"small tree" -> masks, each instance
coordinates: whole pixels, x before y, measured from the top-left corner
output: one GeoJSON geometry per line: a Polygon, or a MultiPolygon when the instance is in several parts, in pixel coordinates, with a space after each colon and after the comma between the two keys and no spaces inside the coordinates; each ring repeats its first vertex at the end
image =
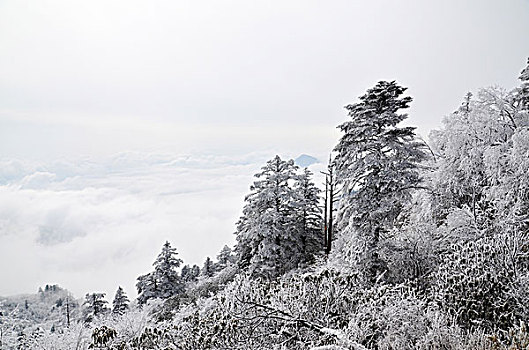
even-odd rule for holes
{"type": "Polygon", "coordinates": [[[123,290],[121,286],[119,286],[116,292],[113,302],[113,307],[112,312],[115,314],[119,315],[123,315],[129,308],[129,300],[126,294],[123,290]]]}
{"type": "Polygon", "coordinates": [[[191,267],[190,274],[193,281],[196,281],[200,275],[201,271],[199,266],[195,264],[191,267]]]}
{"type": "Polygon", "coordinates": [[[215,268],[215,269],[219,271],[223,269],[230,264],[234,263],[235,259],[232,250],[229,246],[225,245],[221,250],[217,256],[217,262],[215,268]]]}
{"type": "Polygon", "coordinates": [[[197,265],[193,265],[192,267],[189,265],[185,265],[182,269],[180,275],[181,273],[181,278],[184,283],[191,282],[195,282],[200,274],[200,269],[197,265]]]}
{"type": "Polygon", "coordinates": [[[322,211],[319,205],[320,201],[319,193],[322,191],[317,188],[312,180],[313,173],[305,167],[301,175],[298,176],[294,184],[294,189],[297,195],[296,202],[297,207],[296,214],[295,213],[299,231],[299,242],[302,262],[309,262],[313,260],[314,256],[322,251],[323,245],[323,241],[321,236],[322,218],[322,211]]]}
{"type": "Polygon", "coordinates": [[[186,283],[191,281],[191,267],[188,265],[184,265],[180,273],[180,275],[182,282],[186,283]]]}
{"type": "Polygon", "coordinates": [[[85,307],[84,312],[84,316],[85,322],[91,322],[96,318],[108,312],[110,310],[107,306],[108,302],[104,298],[106,293],[86,293],[85,300],[83,304],[85,307]]]}
{"type": "Polygon", "coordinates": [[[149,299],[158,298],[160,294],[158,286],[158,282],[154,273],[152,272],[147,274],[139,276],[137,279],[136,287],[138,292],[138,296],[137,298],[139,303],[142,304],[146,303],[149,299]]]}
{"type": "Polygon", "coordinates": [[[173,249],[167,240],[162,249],[161,253],[158,256],[153,264],[155,270],[148,274],[140,276],[136,285],[138,292],[138,301],[142,304],[152,298],[160,298],[165,299],[175,295],[183,291],[183,284],[177,270],[183,261],[175,256],[179,255],[174,247],[173,249]]]}
{"type": "Polygon", "coordinates": [[[167,240],[161,251],[154,263],[155,270],[155,274],[159,282],[160,298],[167,298],[181,291],[182,288],[181,281],[178,274],[177,269],[181,264],[182,260],[176,257],[178,254],[175,247],[173,249],[167,240]]]}
{"type": "Polygon", "coordinates": [[[207,257],[204,263],[204,265],[201,271],[202,275],[208,277],[212,277],[214,274],[214,265],[212,261],[209,257],[207,257]]]}

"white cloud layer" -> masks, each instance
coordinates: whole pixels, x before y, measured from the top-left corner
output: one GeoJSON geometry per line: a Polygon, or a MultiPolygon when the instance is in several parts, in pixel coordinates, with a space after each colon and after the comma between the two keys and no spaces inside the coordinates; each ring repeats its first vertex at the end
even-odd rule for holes
{"type": "Polygon", "coordinates": [[[83,159],[72,161],[61,161],[45,164],[8,160],[0,161],[0,238],[0,295],[36,291],[39,286],[50,283],[58,283],[71,290],[79,297],[90,291],[104,291],[112,295],[119,284],[134,296],[136,276],[151,270],[151,265],[165,240],[169,240],[178,250],[185,262],[201,264],[206,256],[214,257],[224,244],[233,244],[235,226],[253,175],[273,153],[260,153],[235,157],[217,156],[179,156],[149,153],[124,153],[102,160],[83,159]]]}

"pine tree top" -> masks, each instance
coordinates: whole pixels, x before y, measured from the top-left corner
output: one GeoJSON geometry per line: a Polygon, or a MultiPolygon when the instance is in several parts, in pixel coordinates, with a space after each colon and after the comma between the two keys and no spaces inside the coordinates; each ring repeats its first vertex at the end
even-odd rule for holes
{"type": "Polygon", "coordinates": [[[176,248],[171,247],[170,242],[166,241],[163,246],[161,252],[156,259],[153,265],[157,271],[164,271],[166,272],[171,271],[175,271],[180,266],[183,261],[175,256],[179,255],[178,254],[176,248]]]}
{"type": "MultiPolygon", "coordinates": [[[[410,96],[400,97],[408,89],[400,86],[394,81],[389,82],[385,81],[380,81],[372,88],[367,90],[365,94],[359,98],[361,102],[344,106],[358,129],[360,126],[373,127],[381,127],[394,126],[400,122],[407,118],[407,114],[396,114],[398,110],[408,108],[412,100],[410,96]]],[[[347,121],[339,127],[348,125],[347,121]]]]}

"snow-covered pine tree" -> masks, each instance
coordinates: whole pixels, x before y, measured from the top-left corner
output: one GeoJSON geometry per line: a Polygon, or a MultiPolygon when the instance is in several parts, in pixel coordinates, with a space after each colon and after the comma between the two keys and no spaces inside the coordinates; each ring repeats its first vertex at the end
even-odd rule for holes
{"type": "Polygon", "coordinates": [[[175,256],[179,255],[174,247],[173,249],[167,240],[162,248],[162,252],[158,256],[154,263],[155,271],[154,271],[157,279],[161,298],[167,298],[176,294],[182,290],[182,284],[177,269],[183,261],[175,256]]]}
{"type": "Polygon", "coordinates": [[[181,279],[183,283],[190,282],[192,279],[191,273],[191,269],[190,265],[186,264],[186,265],[182,267],[180,274],[181,279]]]}
{"type": "Polygon", "coordinates": [[[196,281],[200,275],[201,271],[199,266],[195,264],[191,267],[190,273],[193,281],[196,281]]]}
{"type": "Polygon", "coordinates": [[[213,276],[215,272],[214,270],[214,266],[213,262],[210,257],[207,257],[204,263],[203,267],[201,271],[202,275],[206,277],[211,277],[213,276]]]}
{"type": "Polygon", "coordinates": [[[159,297],[159,290],[157,280],[155,276],[154,272],[152,272],[147,274],[139,276],[137,280],[136,286],[138,294],[137,301],[138,299],[139,304],[144,304],[150,299],[159,297]]]}
{"type": "Polygon", "coordinates": [[[119,286],[116,292],[113,302],[113,307],[112,312],[115,314],[119,315],[123,315],[129,308],[129,300],[126,294],[122,288],[123,287],[119,286]]]}
{"type": "Polygon", "coordinates": [[[215,270],[219,271],[223,269],[230,264],[234,262],[234,257],[232,249],[227,245],[225,245],[218,254],[217,257],[217,262],[215,265],[215,270]]]}
{"type": "Polygon", "coordinates": [[[179,255],[174,247],[173,249],[167,240],[160,253],[153,264],[155,270],[148,274],[139,276],[136,286],[138,290],[138,300],[140,304],[144,304],[148,300],[152,298],[159,298],[163,299],[168,298],[182,292],[183,288],[183,283],[177,270],[183,261],[175,256],[179,255]]]}
{"type": "Polygon", "coordinates": [[[291,184],[297,177],[296,173],[297,167],[292,160],[284,161],[278,156],[267,162],[260,172],[254,176],[258,178],[250,188],[252,192],[244,198],[246,203],[243,209],[243,215],[237,223],[237,244],[236,248],[238,263],[242,268],[246,268],[253,274],[273,278],[297,266],[300,260],[300,252],[298,246],[298,231],[295,219],[296,206],[295,204],[297,196],[291,184]]]}
{"type": "Polygon", "coordinates": [[[87,293],[85,296],[85,300],[82,306],[85,306],[83,314],[85,322],[90,322],[96,318],[96,317],[100,316],[109,311],[109,309],[107,306],[108,302],[104,298],[106,293],[87,293]]]}
{"type": "Polygon", "coordinates": [[[180,273],[182,281],[185,283],[189,282],[193,282],[197,281],[197,280],[200,275],[201,271],[199,267],[196,264],[192,266],[188,265],[185,265],[182,269],[180,273]]]}
{"type": "Polygon", "coordinates": [[[411,197],[411,191],[419,185],[420,179],[417,164],[427,158],[422,142],[417,141],[413,127],[397,127],[398,124],[407,118],[407,114],[398,111],[408,108],[412,98],[408,96],[402,96],[406,89],[395,82],[380,81],[360,98],[360,102],[346,106],[350,120],[340,125],[340,130],[344,133],[335,149],[337,153],[335,160],[338,183],[343,187],[338,214],[338,228],[349,242],[349,255],[355,263],[359,263],[368,280],[372,281],[385,270],[384,263],[379,255],[379,243],[384,232],[391,229],[403,206],[411,197]]]}
{"type": "Polygon", "coordinates": [[[321,190],[317,188],[312,180],[313,174],[307,167],[303,171],[297,178],[294,185],[294,189],[297,195],[296,202],[297,209],[296,213],[299,230],[299,242],[303,261],[308,262],[312,261],[315,255],[322,251],[323,247],[324,239],[322,232],[322,211],[320,207],[320,198],[319,194],[321,190]]]}

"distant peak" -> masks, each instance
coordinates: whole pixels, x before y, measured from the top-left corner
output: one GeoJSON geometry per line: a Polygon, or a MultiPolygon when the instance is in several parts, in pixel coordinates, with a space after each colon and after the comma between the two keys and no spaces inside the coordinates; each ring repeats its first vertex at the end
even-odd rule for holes
{"type": "Polygon", "coordinates": [[[301,167],[307,167],[313,164],[320,163],[320,161],[316,158],[309,155],[303,154],[302,154],[295,159],[295,164],[301,167]]]}

